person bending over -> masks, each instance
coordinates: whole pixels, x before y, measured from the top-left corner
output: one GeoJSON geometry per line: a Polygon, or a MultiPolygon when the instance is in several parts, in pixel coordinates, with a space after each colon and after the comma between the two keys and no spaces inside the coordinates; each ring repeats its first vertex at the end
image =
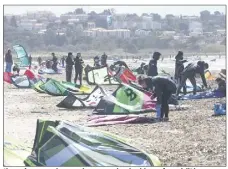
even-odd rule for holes
{"type": "Polygon", "coordinates": [[[179,84],[178,85],[176,96],[178,97],[181,89],[185,84],[188,78],[193,86],[193,93],[195,96],[196,92],[196,80],[195,78],[196,74],[200,74],[201,77],[204,85],[207,89],[207,83],[205,77],[204,71],[209,67],[207,63],[203,61],[199,61],[196,63],[189,63],[184,69],[181,73],[181,80],[179,84]]]}
{"type": "Polygon", "coordinates": [[[20,69],[18,65],[16,63],[13,67],[13,72],[15,75],[19,75],[20,69]]]}
{"type": "Polygon", "coordinates": [[[149,77],[143,78],[145,77],[139,77],[138,79],[138,83],[144,88],[146,88],[153,91],[154,92],[156,97],[157,97],[156,112],[156,117],[158,120],[159,121],[163,120],[164,114],[165,116],[164,121],[168,121],[169,120],[168,116],[169,112],[169,108],[168,101],[170,99],[171,95],[175,93],[177,88],[175,82],[171,79],[167,77],[159,76],[155,76],[153,77],[149,77]]]}

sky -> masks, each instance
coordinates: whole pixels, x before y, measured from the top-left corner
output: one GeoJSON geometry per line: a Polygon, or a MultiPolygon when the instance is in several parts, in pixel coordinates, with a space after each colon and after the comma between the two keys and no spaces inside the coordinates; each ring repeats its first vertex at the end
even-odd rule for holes
{"type": "Polygon", "coordinates": [[[198,16],[200,15],[200,11],[207,10],[211,12],[212,13],[214,13],[214,11],[218,11],[225,14],[226,12],[226,7],[224,6],[4,6],[4,14],[15,14],[13,15],[21,14],[25,13],[29,11],[37,11],[37,10],[41,11],[46,10],[51,11],[58,16],[67,12],[73,11],[77,8],[83,8],[84,11],[88,12],[93,11],[97,12],[101,12],[105,9],[114,8],[117,14],[118,13],[135,13],[139,15],[143,13],[157,13],[163,17],[167,14],[182,15],[187,15],[191,16],[194,15],[198,16]]]}

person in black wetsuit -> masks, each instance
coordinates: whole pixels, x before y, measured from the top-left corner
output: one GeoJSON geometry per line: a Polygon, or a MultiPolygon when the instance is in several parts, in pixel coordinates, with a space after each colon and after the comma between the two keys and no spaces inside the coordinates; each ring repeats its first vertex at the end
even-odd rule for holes
{"type": "Polygon", "coordinates": [[[83,66],[84,62],[81,57],[81,53],[77,53],[77,55],[75,59],[74,58],[75,66],[75,76],[74,83],[76,84],[78,77],[79,75],[80,85],[82,85],[82,76],[83,66]]]}
{"type": "MultiPolygon", "coordinates": [[[[181,73],[184,69],[184,63],[188,61],[186,60],[184,60],[183,57],[183,52],[181,51],[179,51],[175,58],[176,62],[175,60],[175,72],[174,79],[177,81],[178,85],[181,81],[181,73]]],[[[186,82],[183,87],[183,91],[185,95],[187,93],[186,86],[186,82]]]]}
{"type": "Polygon", "coordinates": [[[99,68],[101,66],[99,62],[100,62],[100,60],[99,56],[95,56],[94,59],[94,66],[95,68],[99,68]]]}
{"type": "Polygon", "coordinates": [[[187,79],[189,79],[193,86],[193,94],[196,94],[196,80],[195,78],[196,74],[200,74],[201,77],[204,85],[207,89],[207,85],[204,72],[209,67],[208,64],[203,61],[199,61],[196,63],[189,63],[184,69],[181,73],[181,80],[179,84],[178,85],[176,96],[178,97],[181,89],[184,85],[185,84],[187,79]]]}
{"type": "Polygon", "coordinates": [[[176,89],[177,89],[175,82],[171,79],[167,77],[159,76],[156,76],[152,77],[145,77],[147,78],[139,77],[138,79],[138,83],[144,88],[146,88],[155,92],[155,96],[157,97],[156,112],[156,118],[159,120],[163,120],[164,114],[165,116],[164,121],[168,121],[169,108],[168,101],[170,98],[172,94],[176,93],[176,89]]]}
{"type": "Polygon", "coordinates": [[[74,66],[73,57],[72,59],[73,56],[71,52],[69,52],[67,57],[66,60],[66,80],[67,82],[71,82],[72,72],[73,64],[74,66]]]}
{"type": "Polygon", "coordinates": [[[57,68],[58,60],[56,56],[55,57],[55,53],[52,53],[53,59],[52,57],[53,64],[52,65],[52,69],[56,72],[57,72],[57,68]]]}
{"type": "Polygon", "coordinates": [[[158,75],[157,65],[157,61],[160,59],[161,53],[157,52],[154,52],[153,54],[153,58],[154,59],[150,60],[149,65],[148,76],[153,76],[151,77],[156,76],[158,75]]]}
{"type": "Polygon", "coordinates": [[[107,55],[104,53],[101,57],[101,66],[106,66],[107,64],[107,55]]]}
{"type": "Polygon", "coordinates": [[[120,67],[124,66],[124,67],[129,69],[129,68],[125,62],[123,61],[116,61],[118,62],[113,62],[115,63],[111,65],[110,68],[112,70],[114,70],[116,66],[120,67]]]}
{"type": "Polygon", "coordinates": [[[144,67],[146,64],[145,63],[141,63],[140,67],[136,69],[136,72],[139,74],[144,74],[144,67]]]}

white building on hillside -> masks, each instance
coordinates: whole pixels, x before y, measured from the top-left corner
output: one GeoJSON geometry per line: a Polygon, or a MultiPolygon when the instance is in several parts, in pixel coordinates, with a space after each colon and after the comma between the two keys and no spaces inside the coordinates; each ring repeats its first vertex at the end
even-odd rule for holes
{"type": "Polygon", "coordinates": [[[192,36],[196,36],[204,34],[203,33],[203,27],[201,22],[193,21],[191,22],[189,22],[189,35],[192,36]]]}
{"type": "Polygon", "coordinates": [[[108,30],[101,28],[93,28],[95,29],[92,29],[84,31],[83,30],[84,36],[97,37],[117,37],[125,39],[130,37],[130,30],[126,29],[118,29],[108,30]]]}
{"type": "Polygon", "coordinates": [[[96,26],[95,22],[88,22],[87,24],[87,28],[90,29],[94,29],[96,26]]]}
{"type": "Polygon", "coordinates": [[[61,15],[60,16],[60,20],[62,21],[66,21],[70,19],[77,19],[81,22],[84,22],[88,20],[88,15],[86,14],[77,14],[79,15],[73,14],[63,14],[61,15]]]}

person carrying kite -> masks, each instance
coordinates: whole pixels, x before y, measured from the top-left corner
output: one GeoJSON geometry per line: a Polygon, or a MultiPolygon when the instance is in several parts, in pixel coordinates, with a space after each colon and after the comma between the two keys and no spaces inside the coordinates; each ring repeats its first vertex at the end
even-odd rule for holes
{"type": "Polygon", "coordinates": [[[155,93],[153,97],[157,97],[156,112],[156,117],[158,121],[167,121],[169,120],[168,116],[169,112],[169,108],[168,101],[171,97],[172,94],[176,93],[176,89],[177,89],[175,82],[171,79],[172,78],[160,76],[148,77],[141,77],[141,75],[138,79],[138,83],[144,88],[151,90],[155,93]],[[165,118],[163,118],[164,116],[165,114],[165,118]]]}
{"type": "Polygon", "coordinates": [[[181,89],[185,84],[187,79],[189,79],[193,86],[193,93],[195,96],[196,92],[196,80],[195,78],[196,74],[200,74],[201,77],[204,85],[207,89],[207,84],[204,72],[209,66],[206,62],[202,61],[198,61],[197,63],[189,63],[184,69],[181,73],[181,80],[179,84],[178,85],[176,96],[178,97],[181,89]]]}

